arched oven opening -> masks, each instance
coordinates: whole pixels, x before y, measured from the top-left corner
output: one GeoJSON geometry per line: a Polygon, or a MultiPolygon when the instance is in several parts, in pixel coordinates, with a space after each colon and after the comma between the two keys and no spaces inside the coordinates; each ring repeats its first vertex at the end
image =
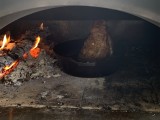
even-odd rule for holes
{"type": "Polygon", "coordinates": [[[19,105],[25,105],[30,106],[34,105],[51,106],[58,106],[66,108],[85,108],[89,107],[95,110],[104,110],[143,111],[159,111],[160,95],[159,83],[160,59],[160,28],[138,17],[122,12],[114,10],[96,7],[78,6],[71,6],[69,7],[64,7],[54,8],[34,13],[17,20],[0,30],[0,61],[1,65],[0,78],[2,82],[0,90],[1,89],[2,97],[0,105],[6,104],[10,106],[19,105]],[[3,102],[5,98],[7,101],[3,102]]]}

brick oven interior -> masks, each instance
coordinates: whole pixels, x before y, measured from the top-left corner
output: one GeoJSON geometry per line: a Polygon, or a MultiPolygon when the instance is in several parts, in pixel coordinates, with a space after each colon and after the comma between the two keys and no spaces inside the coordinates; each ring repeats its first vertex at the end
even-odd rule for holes
{"type": "MultiPolygon", "coordinates": [[[[34,63],[26,68],[36,69],[36,73],[24,74],[27,76],[18,78],[16,75],[22,71],[17,68],[5,77],[11,81],[1,80],[0,89],[0,105],[2,108],[0,111],[6,111],[5,114],[0,113],[0,118],[5,119],[8,115],[15,113],[14,119],[18,120],[22,114],[27,114],[27,110],[31,112],[27,119],[31,119],[35,115],[40,116],[40,113],[43,113],[45,117],[49,120],[54,117],[54,118],[61,119],[65,118],[59,115],[63,114],[67,120],[72,119],[76,119],[78,120],[86,118],[86,120],[91,119],[119,119],[124,117],[124,120],[130,120],[133,118],[141,119],[140,115],[147,119],[149,118],[157,120],[160,116],[159,112],[160,110],[160,73],[159,75],[160,67],[160,28],[142,19],[129,14],[113,10],[93,7],[62,7],[50,9],[31,14],[13,22],[0,30],[0,35],[3,36],[8,30],[13,41],[29,41],[24,44],[34,43],[34,39],[35,35],[39,34],[43,36],[43,42],[40,46],[44,53],[37,58],[30,61],[34,63]],[[105,20],[108,32],[109,32],[114,48],[114,50],[121,58],[116,60],[119,66],[113,73],[99,77],[82,77],[70,75],[63,71],[63,69],[59,64],[59,60],[54,51],[54,45],[71,40],[83,39],[88,36],[92,25],[95,20],[105,20]],[[40,32],[38,30],[42,22],[45,30],[40,32]],[[47,113],[53,112],[53,116],[47,113]],[[49,66],[41,65],[48,63],[49,66]],[[35,63],[38,67],[33,66],[35,63]],[[35,110],[35,114],[31,113],[35,110]]],[[[26,120],[26,118],[22,116],[21,120],[26,120]]],[[[4,56],[1,56],[1,61],[4,56]]]]}

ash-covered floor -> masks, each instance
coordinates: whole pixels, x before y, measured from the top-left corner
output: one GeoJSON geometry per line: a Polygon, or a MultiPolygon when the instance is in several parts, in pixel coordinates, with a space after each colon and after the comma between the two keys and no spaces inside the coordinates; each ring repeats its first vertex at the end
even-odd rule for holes
{"type": "Polygon", "coordinates": [[[160,100],[159,102],[160,92],[159,85],[153,78],[146,80],[144,78],[136,76],[136,73],[125,71],[118,71],[114,74],[107,77],[99,78],[82,78],[70,76],[55,68],[60,75],[47,79],[40,79],[32,80],[24,82],[21,86],[4,86],[4,84],[0,84],[0,106],[4,108],[0,108],[0,119],[7,120],[29,120],[49,120],[53,119],[60,120],[72,120],[70,119],[79,120],[88,120],[92,119],[95,120],[99,119],[103,120],[112,120],[110,119],[123,120],[159,120],[160,114],[160,100]],[[128,76],[125,74],[128,73],[128,76]]]}
{"type": "Polygon", "coordinates": [[[57,76],[52,77],[48,79],[33,79],[29,81],[24,81],[20,86],[8,85],[0,84],[0,106],[9,107],[30,107],[43,108],[47,107],[70,109],[74,108],[75,109],[103,110],[108,111],[117,110],[135,112],[139,111],[160,112],[160,85],[158,80],[159,76],[147,77],[149,76],[144,75],[138,71],[133,69],[129,71],[128,69],[120,70],[109,76],[100,78],[83,78],[71,76],[63,72],[57,67],[53,68],[57,70],[57,76]]]}

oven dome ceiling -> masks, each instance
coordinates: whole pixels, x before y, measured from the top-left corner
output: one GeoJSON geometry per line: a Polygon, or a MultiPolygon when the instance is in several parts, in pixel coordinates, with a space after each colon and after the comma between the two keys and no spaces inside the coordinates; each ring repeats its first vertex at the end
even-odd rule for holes
{"type": "Polygon", "coordinates": [[[146,20],[160,27],[160,9],[159,4],[160,6],[160,1],[158,0],[86,0],[61,0],[56,1],[54,0],[0,0],[0,29],[4,27],[10,23],[20,18],[33,13],[51,8],[66,6],[89,6],[96,7],[107,8],[117,10],[131,14],[137,16],[146,20]]]}

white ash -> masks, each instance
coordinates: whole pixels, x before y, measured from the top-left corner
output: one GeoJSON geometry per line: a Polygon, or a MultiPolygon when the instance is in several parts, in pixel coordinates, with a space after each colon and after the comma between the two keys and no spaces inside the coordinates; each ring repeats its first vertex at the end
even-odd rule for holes
{"type": "Polygon", "coordinates": [[[32,66],[33,64],[34,66],[32,69],[33,73],[32,71],[31,78],[33,78],[41,77],[48,78],[53,77],[55,73],[54,62],[55,64],[55,59],[50,57],[49,54],[48,56],[44,50],[42,50],[39,57],[38,58],[33,60],[31,58],[31,62],[29,61],[26,62],[28,63],[32,66]]]}
{"type": "Polygon", "coordinates": [[[13,59],[9,56],[4,56],[0,57],[0,69],[1,69],[6,65],[8,65],[12,63],[13,61],[13,59]]]}
{"type": "Polygon", "coordinates": [[[14,81],[14,86],[21,86],[22,84],[22,82],[20,81],[16,81],[15,83],[14,81]]]}
{"type": "MultiPolygon", "coordinates": [[[[27,59],[23,61],[20,61],[18,65],[14,70],[14,71],[4,77],[4,80],[6,85],[10,84],[14,84],[15,86],[19,86],[24,82],[22,81],[27,81],[32,79],[45,78],[55,77],[59,77],[62,76],[58,73],[59,71],[60,70],[56,68],[55,62],[57,61],[54,57],[50,57],[46,52],[44,49],[47,49],[45,48],[40,50],[42,51],[41,52],[38,58],[34,58],[29,55],[27,59]]],[[[33,47],[35,40],[38,34],[41,38],[41,42],[39,43],[43,44],[44,41],[45,43],[45,39],[49,34],[50,36],[50,32],[47,27],[46,28],[45,26],[43,31],[38,29],[37,28],[32,30],[26,31],[26,33],[21,35],[21,37],[17,40],[15,41],[16,45],[16,47],[12,50],[9,52],[14,55],[13,56],[12,58],[8,56],[4,56],[0,57],[0,63],[3,63],[1,64],[0,65],[0,70],[6,65],[10,65],[15,59],[13,58],[15,53],[18,57],[22,57],[26,52],[29,53],[29,50],[33,47]]],[[[42,49],[44,47],[41,45],[42,49]]]]}
{"type": "Polygon", "coordinates": [[[5,76],[5,80],[7,81],[11,81],[16,84],[17,81],[19,80],[23,80],[27,79],[27,75],[31,74],[32,71],[31,70],[27,65],[25,62],[20,62],[15,70],[9,74],[10,75],[5,76]]]}
{"type": "MultiPolygon", "coordinates": [[[[10,75],[5,76],[5,81],[12,81],[13,84],[17,86],[22,85],[19,83],[23,83],[21,82],[32,79],[45,78],[55,77],[59,77],[62,76],[58,73],[57,69],[55,70],[56,65],[55,64],[56,60],[57,61],[55,58],[51,57],[46,53],[44,49],[41,49],[41,52],[38,58],[34,58],[29,55],[27,59],[24,61],[20,61],[20,62],[14,71],[9,74],[10,75]]],[[[32,42],[29,42],[29,40],[24,40],[23,44],[20,44],[24,47],[23,49],[28,52],[31,48],[33,44],[32,42]]],[[[13,62],[13,60],[9,57],[5,56],[8,58],[6,60],[3,56],[3,59],[0,58],[0,62],[7,64],[8,64],[8,61],[10,61],[9,63],[13,62]]],[[[10,84],[10,82],[7,83],[10,84]]]]}
{"type": "Polygon", "coordinates": [[[59,99],[63,99],[65,97],[62,95],[57,95],[56,98],[59,99]]]}
{"type": "Polygon", "coordinates": [[[49,92],[50,91],[46,91],[41,93],[41,98],[44,99],[46,98],[49,92]]]}
{"type": "Polygon", "coordinates": [[[56,78],[61,76],[61,74],[57,73],[58,74],[55,74],[52,76],[56,78]]]}

